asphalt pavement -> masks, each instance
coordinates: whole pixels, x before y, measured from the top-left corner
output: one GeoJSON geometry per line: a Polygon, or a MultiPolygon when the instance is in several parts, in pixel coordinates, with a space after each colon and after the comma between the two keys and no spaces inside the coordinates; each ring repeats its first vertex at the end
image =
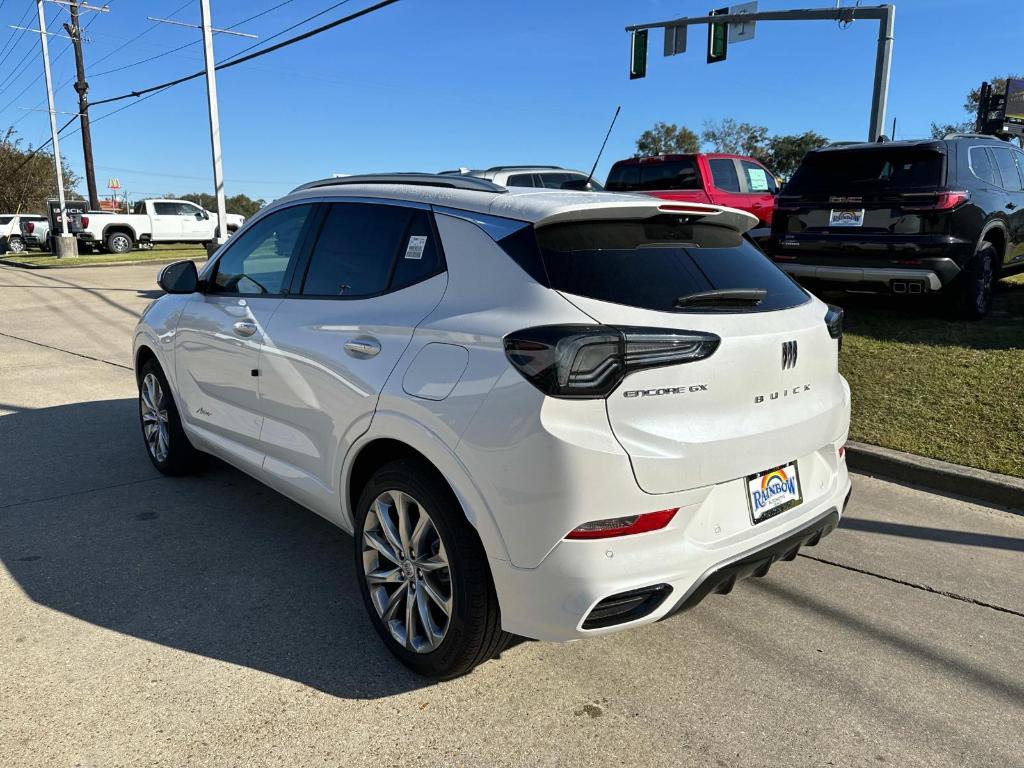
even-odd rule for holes
{"type": "Polygon", "coordinates": [[[145,304],[157,295],[154,266],[37,271],[0,267],[0,764],[13,766],[360,765],[571,766],[1024,766],[1024,516],[863,476],[855,476],[853,501],[841,528],[804,555],[666,622],[590,641],[561,645],[523,641],[463,679],[434,685],[404,670],[384,650],[363,612],[350,559],[351,539],[321,519],[231,468],[215,463],[197,477],[170,480],[157,474],[146,458],[138,427],[129,332],[145,304]]]}

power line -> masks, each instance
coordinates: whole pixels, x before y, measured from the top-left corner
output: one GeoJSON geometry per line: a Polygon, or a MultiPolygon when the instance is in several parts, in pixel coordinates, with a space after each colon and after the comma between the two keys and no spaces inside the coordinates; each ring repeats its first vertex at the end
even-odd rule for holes
{"type": "MultiPolygon", "coordinates": [[[[381,0],[376,3],[361,10],[312,29],[276,44],[247,55],[233,57],[215,66],[216,70],[227,69],[255,59],[302,41],[398,2],[400,0],[381,0]]],[[[118,96],[92,102],[93,106],[114,102],[162,90],[205,76],[205,69],[170,81],[118,96]]],[[[342,0],[340,5],[351,0],[342,0]]]]}
{"type": "MultiPolygon", "coordinates": [[[[200,40],[195,40],[138,61],[111,69],[92,74],[92,78],[110,74],[121,71],[168,56],[199,44],[200,40]]],[[[247,23],[291,3],[296,0],[283,0],[283,1],[261,12],[233,24],[226,29],[233,29],[247,23]]],[[[98,59],[96,63],[110,57],[109,56],[98,59]]],[[[175,11],[171,16],[175,15],[179,11],[175,11]]],[[[191,4],[190,0],[186,5],[191,4]]],[[[159,22],[153,25],[158,26],[159,22]]]]}
{"type": "MultiPolygon", "coordinates": [[[[11,29],[10,33],[2,48],[0,48],[0,65],[4,62],[24,36],[24,30],[11,29]]],[[[34,6],[34,0],[29,0],[29,6],[18,22],[16,26],[20,27],[24,25],[27,18],[34,6]]]]}
{"type": "MultiPolygon", "coordinates": [[[[398,2],[400,0],[382,0],[357,12],[345,16],[269,47],[248,55],[216,65],[216,69],[224,69],[239,65],[307,39],[398,2]]],[[[90,106],[113,102],[132,97],[141,97],[136,101],[98,117],[93,122],[98,122],[154,96],[163,91],[179,84],[205,75],[205,69],[191,75],[141,90],[108,99],[92,102],[90,106]]],[[[15,174],[51,143],[52,138],[35,148],[15,170],[15,174]]],[[[75,115],[57,131],[58,136],[79,118],[75,115]]],[[[339,5],[350,0],[343,0],[339,5]]]]}

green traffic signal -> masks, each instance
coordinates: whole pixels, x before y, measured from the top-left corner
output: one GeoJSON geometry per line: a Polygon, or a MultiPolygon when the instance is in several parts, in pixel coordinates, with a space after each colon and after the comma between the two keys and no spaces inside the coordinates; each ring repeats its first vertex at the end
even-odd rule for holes
{"type": "Polygon", "coordinates": [[[648,29],[633,30],[632,37],[630,67],[630,80],[646,77],[648,38],[648,29]]]}
{"type": "MultiPolygon", "coordinates": [[[[707,63],[714,63],[725,60],[727,56],[728,40],[728,25],[722,24],[708,23],[708,42],[707,63]]],[[[729,7],[712,10],[708,16],[725,15],[729,13],[729,7]]]]}

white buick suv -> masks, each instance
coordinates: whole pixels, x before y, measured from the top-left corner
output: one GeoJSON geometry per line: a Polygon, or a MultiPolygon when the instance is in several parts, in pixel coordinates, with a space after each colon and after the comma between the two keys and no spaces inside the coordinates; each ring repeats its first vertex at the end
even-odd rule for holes
{"type": "Polygon", "coordinates": [[[191,260],[166,266],[158,279],[166,294],[146,308],[134,336],[144,442],[154,466],[172,476],[190,471],[201,453],[213,454],[352,533],[356,578],[371,621],[389,649],[411,669],[432,677],[455,677],[500,652],[514,635],[553,641],[580,639],[660,620],[769,567],[835,529],[851,488],[844,457],[850,414],[850,389],[837,370],[842,314],[801,289],[743,236],[757,219],[738,210],[631,195],[511,189],[475,177],[404,175],[334,178],[306,185],[259,212],[198,272],[191,260]]]}

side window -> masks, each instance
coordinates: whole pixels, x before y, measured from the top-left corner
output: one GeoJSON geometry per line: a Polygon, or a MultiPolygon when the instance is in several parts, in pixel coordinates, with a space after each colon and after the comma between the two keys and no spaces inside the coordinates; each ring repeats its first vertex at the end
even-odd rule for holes
{"type": "Polygon", "coordinates": [[[189,216],[194,218],[196,215],[201,213],[201,208],[197,205],[186,203],[179,203],[179,215],[189,216]]]}
{"type": "Polygon", "coordinates": [[[1017,151],[1013,151],[1013,154],[1017,168],[1019,177],[1024,188],[1024,153],[1017,151]]]}
{"type": "Polygon", "coordinates": [[[739,178],[734,161],[728,158],[717,158],[715,159],[710,159],[709,163],[712,174],[714,186],[720,190],[737,193],[741,191],[739,178]]]}
{"type": "Polygon", "coordinates": [[[179,211],[179,204],[171,202],[156,202],[152,204],[153,206],[154,214],[163,216],[174,215],[178,215],[179,211]]]}
{"type": "Polygon", "coordinates": [[[972,171],[977,178],[994,185],[999,186],[1000,182],[990,155],[985,147],[972,147],[969,151],[969,162],[972,171]]]}
{"type": "Polygon", "coordinates": [[[296,256],[301,243],[301,236],[312,209],[312,205],[299,205],[286,208],[266,216],[240,235],[233,237],[225,253],[218,261],[209,292],[246,295],[272,295],[281,293],[290,260],[296,256]]]}
{"type": "Polygon", "coordinates": [[[994,148],[992,151],[996,159],[997,166],[1002,180],[1002,184],[1003,188],[1009,191],[1022,191],[1021,180],[1014,160],[1013,153],[1009,148],[994,148]]]}
{"type": "Polygon", "coordinates": [[[776,194],[777,188],[774,177],[761,166],[759,164],[741,159],[740,163],[744,174],[747,191],[751,193],[765,193],[776,194]]]}
{"type": "Polygon", "coordinates": [[[506,186],[529,187],[533,187],[537,186],[533,174],[515,174],[509,176],[507,182],[506,186]]]}
{"type": "Polygon", "coordinates": [[[552,189],[562,189],[564,184],[576,178],[574,175],[566,173],[543,173],[538,175],[541,182],[541,186],[552,189]]]}
{"type": "Polygon", "coordinates": [[[428,214],[422,210],[399,206],[351,203],[331,204],[312,254],[302,289],[302,295],[359,297],[375,295],[410,284],[438,271],[438,254],[428,214]]]}

